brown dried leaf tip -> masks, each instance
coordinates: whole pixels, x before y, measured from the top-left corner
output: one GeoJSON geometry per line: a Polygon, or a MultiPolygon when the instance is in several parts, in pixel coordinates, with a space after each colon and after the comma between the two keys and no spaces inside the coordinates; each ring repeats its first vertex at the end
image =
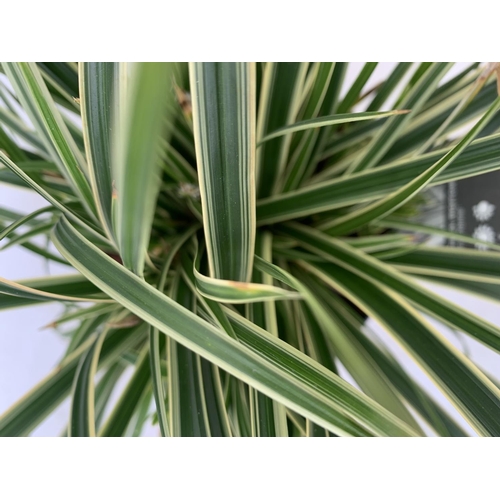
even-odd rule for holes
{"type": "Polygon", "coordinates": [[[134,326],[138,325],[141,321],[141,319],[135,315],[131,314],[126,317],[120,321],[114,322],[107,322],[106,325],[107,326],[111,328],[125,328],[134,326]]]}
{"type": "Polygon", "coordinates": [[[487,63],[478,79],[478,83],[482,84],[494,73],[496,73],[497,83],[497,92],[500,96],[500,62],[491,62],[487,63]]]}
{"type": "Polygon", "coordinates": [[[177,85],[175,85],[175,91],[177,99],[180,105],[183,112],[187,117],[191,117],[192,113],[192,104],[191,97],[190,93],[182,89],[177,85]]]}

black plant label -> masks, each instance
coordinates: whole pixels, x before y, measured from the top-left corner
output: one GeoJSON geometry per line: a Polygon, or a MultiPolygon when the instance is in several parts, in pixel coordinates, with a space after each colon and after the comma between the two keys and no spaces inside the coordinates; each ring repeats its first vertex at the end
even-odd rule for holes
{"type": "MultiPolygon", "coordinates": [[[[488,243],[500,243],[500,170],[486,174],[453,182],[446,185],[445,222],[448,230],[469,236],[488,243]]],[[[447,240],[447,246],[477,248],[481,250],[489,249],[481,243],[474,245],[463,242],[447,240]]]]}

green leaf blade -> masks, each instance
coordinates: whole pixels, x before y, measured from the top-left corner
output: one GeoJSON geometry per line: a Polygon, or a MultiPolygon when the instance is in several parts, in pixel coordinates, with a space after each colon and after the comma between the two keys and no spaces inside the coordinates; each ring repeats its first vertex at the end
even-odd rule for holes
{"type": "Polygon", "coordinates": [[[131,81],[120,97],[126,102],[121,102],[118,96],[114,101],[116,106],[124,105],[116,117],[120,116],[120,126],[114,126],[114,146],[112,160],[113,166],[112,175],[116,182],[114,227],[122,259],[126,266],[142,277],[156,200],[160,184],[159,180],[160,154],[159,149],[164,131],[164,119],[168,109],[168,102],[173,99],[172,79],[174,68],[173,63],[138,63],[132,67],[131,81]]]}
{"type": "Polygon", "coordinates": [[[255,241],[255,69],[251,63],[193,63],[190,67],[191,86],[193,95],[193,113],[195,141],[200,179],[200,187],[210,272],[213,278],[245,282],[250,278],[255,241]]]}
{"type": "Polygon", "coordinates": [[[82,356],[75,376],[70,414],[69,437],[96,437],[95,422],[94,379],[97,369],[100,352],[105,336],[105,332],[97,337],[84,356],[82,356]]]}
{"type": "Polygon", "coordinates": [[[35,127],[43,140],[45,148],[51,153],[52,158],[58,165],[62,174],[72,185],[77,195],[92,216],[95,212],[95,206],[93,196],[89,184],[85,175],[87,168],[85,160],[70,134],[44,83],[39,71],[34,63],[4,63],[4,67],[10,80],[35,127]]]}
{"type": "Polygon", "coordinates": [[[368,435],[373,433],[387,435],[414,435],[413,431],[389,413],[338,378],[286,344],[265,334],[247,339],[255,344],[252,349],[245,347],[219,330],[169,299],[108,257],[79,235],[66,220],[60,220],[53,234],[54,241],[60,252],[88,278],[125,307],[178,342],[216,364],[226,371],[251,384],[261,392],[299,411],[326,428],[345,434],[368,435]],[[329,390],[320,394],[311,378],[314,373],[321,385],[328,383],[329,390]],[[293,360],[293,365],[309,374],[300,379],[294,369],[285,369],[285,365],[293,360]],[[264,349],[258,347],[263,342],[268,346],[264,349]],[[271,346],[274,352],[269,354],[271,346]]]}
{"type": "Polygon", "coordinates": [[[455,147],[441,159],[420,175],[404,186],[381,200],[360,209],[343,217],[334,220],[330,223],[328,223],[326,228],[329,234],[335,236],[344,234],[348,234],[355,229],[363,226],[372,221],[389,214],[405,203],[412,199],[415,195],[421,191],[453,162],[491,120],[500,108],[500,97],[497,97],[488,110],[484,115],[455,147]]]}
{"type": "Polygon", "coordinates": [[[118,68],[117,63],[88,62],[79,64],[80,100],[82,118],[83,134],[91,184],[99,216],[109,235],[112,235],[112,212],[111,208],[112,200],[111,152],[112,142],[112,117],[114,90],[116,84],[118,68]]]}
{"type": "Polygon", "coordinates": [[[306,268],[311,271],[316,268],[328,276],[328,281],[333,285],[338,283],[338,289],[349,294],[351,299],[371,315],[377,318],[413,355],[419,364],[424,366],[435,382],[477,431],[483,435],[500,436],[500,427],[498,417],[500,413],[500,391],[480,370],[421,318],[416,313],[412,308],[387,291],[383,286],[377,285],[337,265],[331,264],[313,266],[307,263],[306,268]]]}
{"type": "MultiPolygon", "coordinates": [[[[416,159],[404,160],[385,166],[344,177],[310,185],[294,191],[260,200],[257,205],[257,223],[262,224],[290,220],[364,202],[378,199],[391,193],[409,183],[416,177],[422,174],[447,153],[449,149],[426,155],[416,159]]],[[[500,135],[494,135],[489,137],[475,141],[455,160],[443,171],[430,181],[431,186],[482,174],[500,169],[500,135]]]]}
{"type": "Polygon", "coordinates": [[[278,137],[289,134],[310,129],[314,129],[324,127],[340,124],[377,119],[395,115],[406,114],[410,111],[404,110],[395,110],[393,111],[357,113],[349,113],[327,116],[323,116],[292,124],[278,129],[267,135],[259,141],[258,145],[278,137]]]}

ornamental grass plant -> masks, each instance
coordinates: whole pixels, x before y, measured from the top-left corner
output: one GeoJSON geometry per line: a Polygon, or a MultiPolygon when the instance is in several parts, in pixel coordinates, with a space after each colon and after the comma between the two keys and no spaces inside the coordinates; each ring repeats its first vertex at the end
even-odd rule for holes
{"type": "Polygon", "coordinates": [[[27,436],[68,398],[71,410],[64,436],[138,436],[146,424],[157,423],[160,436],[467,436],[468,432],[414,376],[366,321],[375,320],[409,355],[479,436],[500,436],[500,392],[497,381],[431,325],[430,318],[499,352],[500,328],[426,288],[425,280],[500,300],[500,245],[431,225],[418,218],[436,186],[500,170],[500,104],[496,79],[497,65],[475,63],[448,79],[453,63],[398,63],[387,78],[372,88],[366,86],[378,63],[366,62],[347,92],[341,92],[348,63],[22,63],[2,63],[0,85],[0,182],[32,190],[47,201],[47,207],[25,215],[0,207],[2,247],[18,245],[45,258],[67,266],[67,274],[20,281],[0,279],[0,310],[56,301],[64,306],[52,326],[68,338],[67,352],[49,375],[0,417],[0,436],[27,436]],[[482,250],[425,245],[428,235],[486,247],[482,250]],[[45,235],[54,246],[40,246],[38,236],[45,235]]]}

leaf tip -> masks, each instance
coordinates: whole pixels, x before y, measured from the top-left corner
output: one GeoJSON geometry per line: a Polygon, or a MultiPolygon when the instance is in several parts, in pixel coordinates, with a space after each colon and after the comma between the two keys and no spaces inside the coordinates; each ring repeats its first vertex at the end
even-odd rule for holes
{"type": "Polygon", "coordinates": [[[48,329],[51,329],[56,328],[56,327],[58,324],[57,320],[52,322],[39,328],[40,331],[48,329]]]}

